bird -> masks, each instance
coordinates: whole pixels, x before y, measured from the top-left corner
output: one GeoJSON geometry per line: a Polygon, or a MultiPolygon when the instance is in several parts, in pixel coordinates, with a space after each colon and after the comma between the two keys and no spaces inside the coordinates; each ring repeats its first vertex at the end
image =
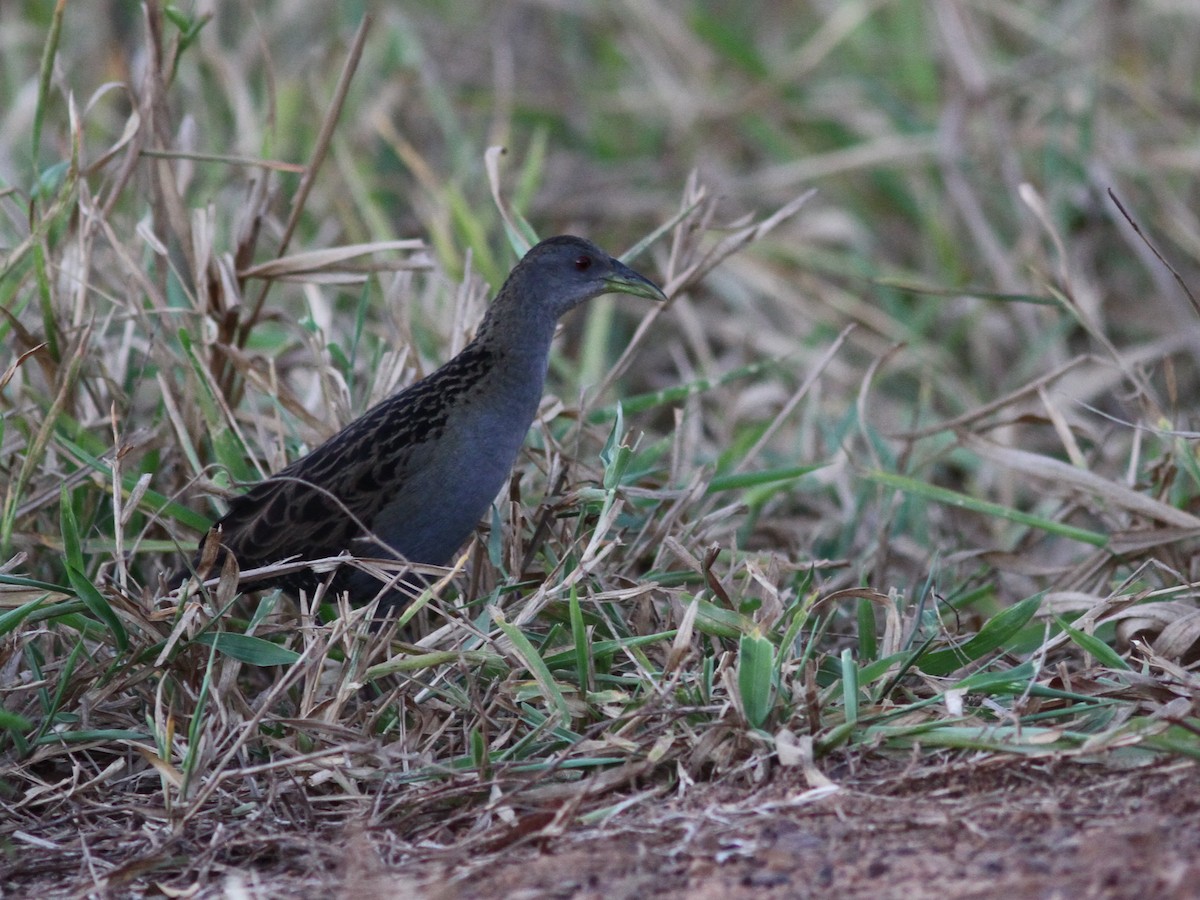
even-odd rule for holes
{"type": "MultiPolygon", "coordinates": [[[[475,336],[456,356],[422,379],[384,399],[306,455],[231,500],[227,511],[201,539],[190,568],[196,570],[205,556],[219,564],[232,553],[242,571],[292,559],[318,560],[349,552],[352,556],[391,557],[411,563],[445,566],[466,542],[508,478],[543,396],[552,341],[559,318],[578,305],[606,293],[624,293],[660,302],[668,299],[655,283],[579,236],[563,235],[537,242],[513,268],[487,310],[475,336]],[[215,555],[208,544],[220,542],[215,555]]],[[[377,619],[402,610],[420,579],[407,575],[408,592],[395,584],[389,587],[358,567],[340,565],[332,577],[330,590],[348,593],[351,604],[365,605],[378,597],[377,619]]],[[[276,586],[297,597],[302,590],[310,596],[330,575],[304,568],[253,585],[255,590],[276,586]]],[[[190,572],[186,568],[175,576],[181,584],[190,572]]]]}

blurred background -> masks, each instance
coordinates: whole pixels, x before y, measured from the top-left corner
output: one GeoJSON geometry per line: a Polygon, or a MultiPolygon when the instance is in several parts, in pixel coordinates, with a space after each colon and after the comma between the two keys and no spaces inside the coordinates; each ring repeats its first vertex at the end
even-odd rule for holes
{"type": "MultiPolygon", "coordinates": [[[[232,471],[212,476],[224,486],[278,466],[389,390],[437,364],[461,343],[515,258],[489,187],[483,154],[502,144],[500,193],[542,235],[578,231],[618,253],[689,208],[685,222],[635,262],[663,282],[731,234],[815,188],[805,206],[683,290],[611,384],[604,377],[629,342],[642,311],[605,301],[568,323],[550,385],[570,406],[599,384],[601,408],[619,397],[678,388],[681,400],[648,406],[632,423],[652,440],[683,440],[688,471],[744,468],[738,452],[767,435],[750,468],[825,463],[823,471],[749,501],[750,517],[721,534],[789,556],[851,560],[847,582],[918,584],[937,552],[1046,550],[1046,565],[1078,561],[1077,545],[1043,547],[1006,521],[899,499],[859,475],[882,469],[1036,512],[1045,486],[966,447],[948,421],[1189,507],[1194,491],[1189,448],[1134,428],[1194,429],[1198,312],[1183,286],[1197,284],[1200,57],[1200,10],[1186,2],[698,2],[278,3],[202,2],[166,8],[153,29],[142,6],[121,1],[68,7],[43,89],[38,75],[55,5],[6,1],[0,9],[0,238],[7,255],[0,299],[10,312],[0,327],[11,352],[36,342],[49,319],[103,339],[106,373],[80,363],[97,386],[79,393],[79,427],[111,445],[110,403],[127,433],[157,427],[142,463],[163,495],[183,500],[215,459],[232,471]],[[374,16],[324,161],[297,217],[290,253],[404,237],[428,241],[430,253],[359,286],[273,284],[261,316],[246,316],[255,294],[196,299],[196,284],[273,257],[363,14],[374,16]],[[149,362],[135,351],[183,328],[192,332],[232,411],[209,418],[183,394],[174,413],[163,408],[163,385],[191,378],[186,352],[149,362]],[[108,225],[74,244],[65,220],[32,225],[72,154],[72,127],[78,128],[82,182],[108,225]],[[222,456],[214,423],[252,425],[279,405],[266,385],[276,377],[297,397],[272,435],[260,434],[249,465],[222,456]],[[220,377],[214,348],[240,329],[244,386],[220,377]],[[168,154],[125,162],[122,134],[139,108],[145,148],[168,154]],[[128,319],[124,303],[160,291],[163,304],[149,320],[128,319]],[[168,160],[176,199],[165,199],[151,159],[168,160]],[[1158,260],[1108,195],[1111,190],[1174,270],[1158,260]],[[830,360],[821,358],[849,323],[857,326],[830,360]],[[790,406],[789,399],[819,363],[819,378],[790,406]],[[53,263],[47,270],[28,249],[40,241],[53,263]]],[[[62,462],[17,479],[22,449],[37,430],[12,426],[0,462],[25,499],[10,498],[4,546],[33,552],[57,521],[51,504],[29,502],[72,466],[62,462]]],[[[4,415],[50,401],[34,365],[19,366],[4,394],[4,415]]],[[[150,527],[151,551],[194,538],[199,522],[166,515],[167,536],[150,527]]],[[[1104,503],[1068,511],[1084,527],[1100,527],[1104,503]]]]}

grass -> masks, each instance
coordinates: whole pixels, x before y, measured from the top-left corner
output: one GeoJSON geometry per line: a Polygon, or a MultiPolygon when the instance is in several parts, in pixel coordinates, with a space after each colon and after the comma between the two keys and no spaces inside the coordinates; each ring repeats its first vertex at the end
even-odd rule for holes
{"type": "Polygon", "coordinates": [[[717,16],[706,3],[565,13],[456,4],[360,15],[281,0],[254,12],[223,2],[212,21],[152,2],[145,17],[28,3],[0,11],[0,308],[0,801],[6,866],[32,878],[48,845],[61,875],[118,888],[197,879],[209,864],[253,866],[273,841],[298,845],[357,821],[390,829],[404,841],[502,847],[528,814],[569,797],[569,818],[587,824],[693,781],[760,781],[776,766],[801,766],[815,789],[837,764],[891,754],[965,753],[1150,758],[1200,756],[1197,680],[1197,344],[1194,116],[1178,86],[1200,84],[1193,12],[1087,4],[848,4],[783,13],[768,3],[717,16]],[[541,235],[572,230],[624,250],[674,298],[666,310],[600,300],[565,326],[542,413],[504,499],[451,574],[412,608],[415,632],[378,634],[334,597],[241,596],[230,575],[183,603],[161,583],[238,486],[274,470],[461,348],[533,226],[541,235]],[[80,832],[102,861],[81,870],[80,832]],[[226,827],[242,836],[231,850],[214,839],[226,827]],[[293,825],[254,835],[262,818],[293,825]]]}

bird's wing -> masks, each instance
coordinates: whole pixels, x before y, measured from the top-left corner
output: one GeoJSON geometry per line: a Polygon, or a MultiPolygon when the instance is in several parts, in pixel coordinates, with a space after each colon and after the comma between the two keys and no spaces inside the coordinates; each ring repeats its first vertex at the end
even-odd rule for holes
{"type": "Polygon", "coordinates": [[[451,364],[380,403],[317,448],[232,501],[229,510],[219,522],[221,543],[234,553],[243,569],[274,562],[292,556],[310,559],[332,556],[354,547],[354,539],[369,531],[380,508],[404,490],[405,482],[435,461],[434,457],[457,393],[469,388],[471,371],[487,361],[474,358],[467,348],[451,364]]]}
{"type": "Polygon", "coordinates": [[[232,551],[243,569],[264,565],[297,555],[308,559],[335,555],[347,547],[354,534],[359,532],[354,516],[347,515],[336,498],[327,493],[328,489],[310,482],[274,476],[231,502],[228,512],[217,524],[220,543],[232,551]]]}

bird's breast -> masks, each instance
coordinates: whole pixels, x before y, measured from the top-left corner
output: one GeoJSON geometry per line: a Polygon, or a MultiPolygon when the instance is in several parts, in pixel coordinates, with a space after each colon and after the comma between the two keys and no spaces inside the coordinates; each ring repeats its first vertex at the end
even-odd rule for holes
{"type": "Polygon", "coordinates": [[[437,441],[426,445],[419,461],[412,460],[401,490],[384,504],[373,523],[372,532],[409,561],[436,564],[446,564],[467,539],[506,482],[536,412],[541,387],[523,396],[510,391],[499,399],[484,392],[456,404],[437,441]]]}

